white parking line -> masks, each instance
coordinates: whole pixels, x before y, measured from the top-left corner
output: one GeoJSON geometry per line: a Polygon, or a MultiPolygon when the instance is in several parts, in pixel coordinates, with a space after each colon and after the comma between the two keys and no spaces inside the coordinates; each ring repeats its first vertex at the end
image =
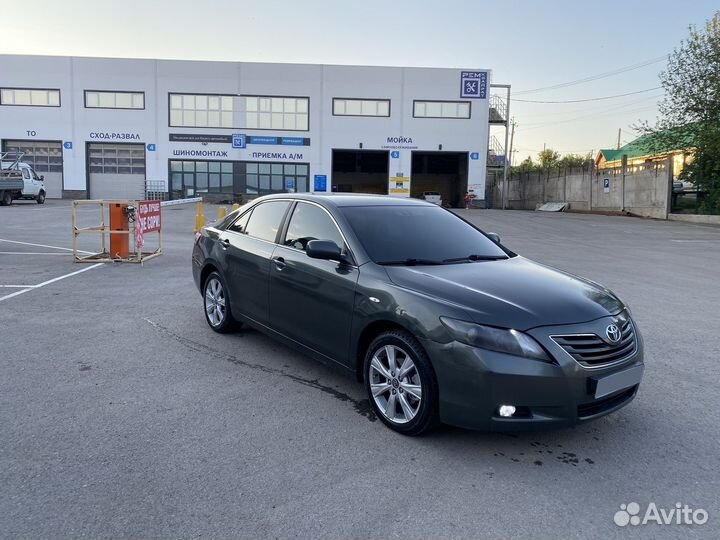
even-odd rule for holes
{"type": "Polygon", "coordinates": [[[0,285],[0,288],[33,288],[38,287],[35,285],[0,285]]]}
{"type": "Polygon", "coordinates": [[[33,290],[40,288],[58,281],[87,271],[98,267],[103,265],[105,263],[98,263],[93,265],[74,272],[57,277],[46,281],[30,288],[23,289],[5,296],[0,297],[0,302],[18,296],[27,292],[33,290]]]}
{"type": "Polygon", "coordinates": [[[69,253],[45,252],[16,252],[0,251],[0,255],[38,255],[69,256],[69,253]]]}
{"type": "MultiPolygon", "coordinates": [[[[74,251],[70,248],[63,247],[47,245],[34,243],[24,242],[5,239],[0,238],[0,242],[6,242],[16,244],[26,245],[30,246],[39,247],[62,250],[67,251],[74,251]]],[[[92,254],[92,252],[85,251],[81,250],[78,250],[79,253],[92,254]]]]}

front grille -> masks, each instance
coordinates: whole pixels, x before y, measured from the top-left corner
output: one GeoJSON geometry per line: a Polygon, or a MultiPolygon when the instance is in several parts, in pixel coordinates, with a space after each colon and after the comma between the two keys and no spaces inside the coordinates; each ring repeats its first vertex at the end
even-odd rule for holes
{"type": "Polygon", "coordinates": [[[595,401],[587,404],[579,405],[578,408],[578,418],[585,418],[599,414],[614,408],[627,401],[633,397],[638,387],[638,384],[621,392],[595,401]]]}
{"type": "Polygon", "coordinates": [[[582,365],[588,367],[599,367],[609,364],[619,362],[635,353],[637,348],[637,341],[634,326],[629,318],[621,323],[621,340],[616,344],[610,344],[595,334],[576,334],[552,336],[552,339],[577,361],[582,365]]]}

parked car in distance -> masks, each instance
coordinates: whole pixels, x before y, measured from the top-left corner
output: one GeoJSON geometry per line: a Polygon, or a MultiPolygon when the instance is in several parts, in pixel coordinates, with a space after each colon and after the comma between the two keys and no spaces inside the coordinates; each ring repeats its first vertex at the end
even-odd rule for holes
{"type": "Polygon", "coordinates": [[[243,322],[327,364],[338,366],[363,381],[374,412],[388,427],[410,436],[428,431],[439,422],[479,430],[515,430],[572,426],[607,414],[627,405],[636,395],[644,370],[642,338],[627,306],[610,291],[597,284],[525,259],[502,245],[497,234],[482,231],[450,211],[423,201],[382,196],[348,195],[277,194],[259,198],[198,232],[192,255],[192,273],[202,296],[205,319],[214,332],[228,332],[243,322]]]}
{"type": "Polygon", "coordinates": [[[7,159],[7,154],[3,154],[3,160],[0,160],[0,170],[4,171],[7,177],[10,175],[17,176],[17,172],[22,177],[23,187],[20,192],[13,191],[10,199],[29,199],[34,200],[39,204],[45,203],[46,193],[43,176],[38,176],[28,163],[14,161],[7,159]]]}
{"type": "Polygon", "coordinates": [[[423,200],[437,205],[442,206],[442,198],[440,193],[435,191],[427,191],[423,193],[423,200]]]}

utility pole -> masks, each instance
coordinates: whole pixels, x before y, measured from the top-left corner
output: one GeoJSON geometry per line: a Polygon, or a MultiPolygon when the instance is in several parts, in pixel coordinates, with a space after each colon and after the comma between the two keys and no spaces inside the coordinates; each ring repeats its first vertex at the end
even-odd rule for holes
{"type": "MultiPolygon", "coordinates": [[[[506,193],[503,197],[503,209],[506,209],[506,202],[509,197],[509,184],[510,176],[508,173],[508,168],[506,163],[505,175],[504,188],[506,193]]],[[[511,120],[511,130],[509,150],[508,155],[512,163],[513,144],[514,138],[514,133],[516,125],[517,125],[513,117],[511,120]]],[[[507,155],[506,158],[507,161],[507,155]]]]}
{"type": "Polygon", "coordinates": [[[617,148],[619,151],[621,144],[621,128],[619,128],[618,131],[617,148]]]}
{"type": "Polygon", "coordinates": [[[505,144],[504,149],[505,155],[503,176],[502,197],[502,210],[506,209],[507,198],[506,193],[510,193],[507,187],[509,182],[509,157],[508,134],[510,118],[509,114],[510,112],[511,89],[511,85],[502,85],[502,87],[506,88],[506,99],[507,99],[505,111],[505,144]]]}

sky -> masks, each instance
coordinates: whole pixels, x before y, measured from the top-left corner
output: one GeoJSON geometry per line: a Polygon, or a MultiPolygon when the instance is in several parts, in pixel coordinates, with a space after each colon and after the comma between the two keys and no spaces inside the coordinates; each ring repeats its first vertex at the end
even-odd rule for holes
{"type": "MultiPolygon", "coordinates": [[[[337,1],[325,0],[280,1],[276,0],[167,0],[25,0],[3,3],[0,36],[0,54],[33,54],[182,59],[473,68],[491,68],[494,83],[512,84],[511,113],[517,124],[513,146],[515,163],[548,147],[566,154],[616,147],[620,128],[622,145],[637,136],[631,127],[642,120],[654,122],[662,89],[636,93],[625,97],[577,103],[533,103],[519,100],[555,101],[589,99],[648,90],[659,86],[658,75],[665,65],[665,57],[687,36],[689,24],[702,26],[720,6],[716,0],[654,1],[631,0],[595,2],[559,0],[387,0],[337,1]],[[559,88],[528,92],[630,68],[621,73],[559,88]]],[[[503,132],[494,128],[492,134],[503,140],[503,132]]]]}

